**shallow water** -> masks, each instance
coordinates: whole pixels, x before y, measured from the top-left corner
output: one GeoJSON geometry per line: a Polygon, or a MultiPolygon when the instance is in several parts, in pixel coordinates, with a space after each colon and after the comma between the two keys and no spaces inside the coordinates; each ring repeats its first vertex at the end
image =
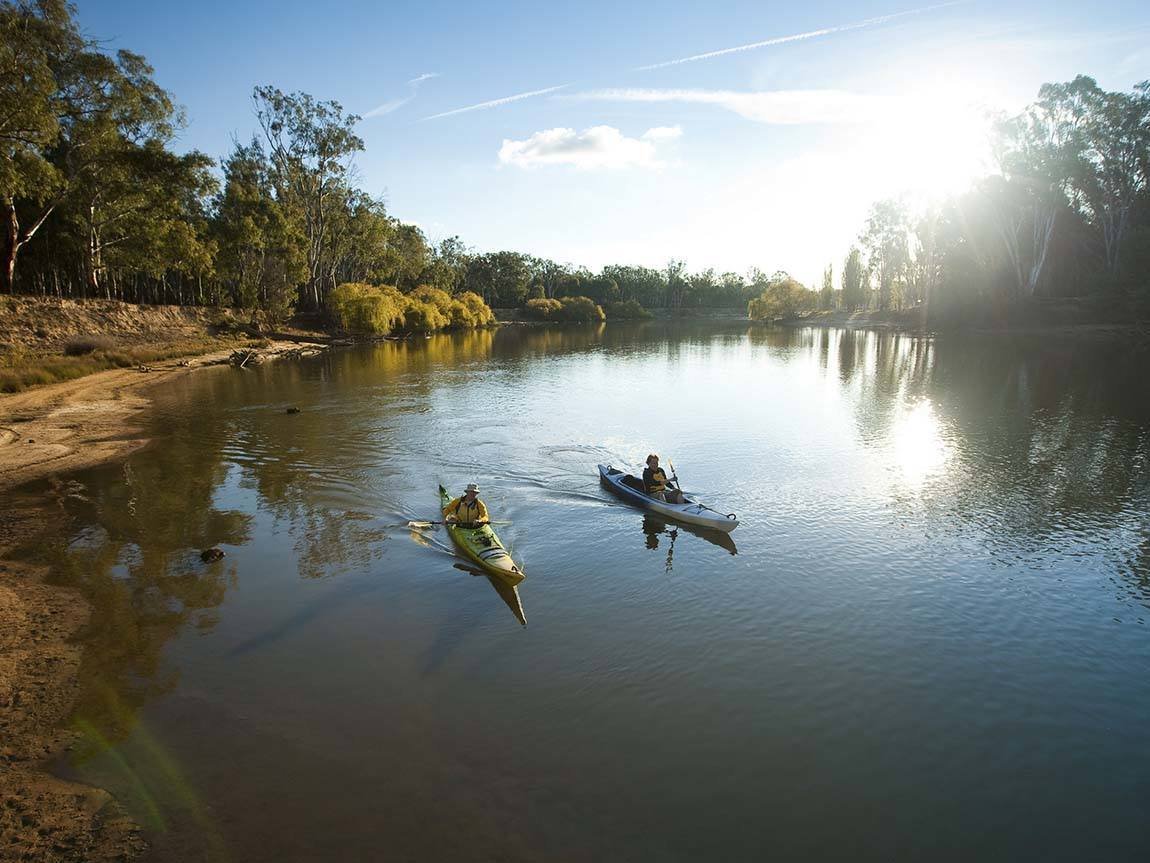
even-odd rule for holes
{"type": "Polygon", "coordinates": [[[120,464],[82,473],[57,491],[65,514],[57,540],[36,551],[53,559],[60,580],[81,585],[94,604],[77,719],[86,739],[62,770],[112,790],[148,830],[156,861],[473,860],[1045,859],[1145,860],[1150,763],[1150,357],[1124,346],[904,336],[829,330],[752,330],[732,324],[653,324],[575,329],[510,328],[334,352],[310,361],[197,373],[165,388],[155,416],[156,444],[120,464]],[[406,520],[436,518],[436,483],[457,489],[475,479],[527,577],[518,590],[528,625],[520,625],[506,591],[460,567],[442,530],[407,531],[406,520]],[[597,484],[597,462],[637,468],[649,450],[671,457],[688,491],[743,522],[729,539],[663,524],[619,502],[597,484]],[[223,562],[202,564],[198,551],[217,544],[228,552],[223,562]]]}

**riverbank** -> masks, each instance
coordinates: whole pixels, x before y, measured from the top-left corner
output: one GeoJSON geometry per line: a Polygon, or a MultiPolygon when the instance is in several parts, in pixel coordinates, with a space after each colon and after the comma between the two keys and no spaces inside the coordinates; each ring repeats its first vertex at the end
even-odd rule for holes
{"type": "Polygon", "coordinates": [[[7,559],[12,551],[43,531],[54,514],[44,499],[8,493],[0,518],[0,850],[0,860],[121,861],[136,858],[146,847],[136,826],[126,817],[107,791],[54,777],[45,769],[49,761],[70,746],[76,737],[67,727],[77,691],[84,646],[76,639],[88,620],[89,607],[78,591],[47,583],[48,568],[7,559]]]}
{"type": "MultiPolygon", "coordinates": [[[[88,620],[89,606],[77,591],[49,583],[47,568],[11,559],[11,554],[41,533],[60,512],[51,499],[62,492],[55,476],[124,457],[147,443],[142,424],[151,402],[149,391],[199,369],[221,365],[248,366],[269,360],[299,357],[327,347],[301,337],[291,341],[261,341],[259,347],[238,347],[225,340],[226,347],[184,359],[171,359],[148,366],[99,372],[72,380],[0,396],[0,488],[6,502],[0,513],[0,801],[0,845],[4,859],[78,861],[129,860],[145,848],[138,831],[104,790],[57,779],[45,767],[75,740],[67,725],[76,696],[83,645],[76,639],[88,620]],[[47,491],[20,491],[19,486],[47,479],[47,491]]],[[[57,330],[43,342],[71,337],[57,330]]],[[[132,332],[115,331],[115,338],[128,341],[132,332]]],[[[152,348],[163,349],[163,337],[152,348]]]]}
{"type": "Polygon", "coordinates": [[[886,330],[912,333],[963,332],[978,334],[1022,336],[1035,335],[1101,337],[1141,337],[1150,332],[1150,308],[1138,303],[1106,297],[1089,298],[1041,298],[980,309],[966,314],[929,314],[926,305],[904,310],[820,311],[774,322],[780,326],[886,330]]]}
{"type": "MultiPolygon", "coordinates": [[[[606,318],[608,323],[641,323],[653,320],[663,321],[674,320],[730,322],[734,321],[750,323],[750,319],[745,312],[734,309],[697,309],[675,310],[662,308],[648,309],[646,317],[606,318]]],[[[519,307],[509,308],[502,307],[492,309],[499,324],[549,326],[582,325],[588,322],[581,322],[561,320],[541,320],[529,316],[524,309],[519,307]]]]}

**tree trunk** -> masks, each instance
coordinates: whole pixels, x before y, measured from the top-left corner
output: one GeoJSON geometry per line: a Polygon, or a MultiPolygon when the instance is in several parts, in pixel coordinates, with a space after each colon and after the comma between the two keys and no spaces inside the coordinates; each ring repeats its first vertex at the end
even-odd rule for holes
{"type": "Polygon", "coordinates": [[[20,247],[19,238],[19,223],[13,199],[7,198],[4,202],[4,218],[6,223],[2,281],[4,291],[11,294],[15,292],[14,282],[16,259],[20,247]]]}

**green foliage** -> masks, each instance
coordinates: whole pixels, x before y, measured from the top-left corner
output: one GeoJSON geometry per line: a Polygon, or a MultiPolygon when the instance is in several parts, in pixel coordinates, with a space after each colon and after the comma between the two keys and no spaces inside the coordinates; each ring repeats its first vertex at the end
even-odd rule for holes
{"type": "Polygon", "coordinates": [[[494,323],[494,314],[478,295],[469,292],[453,297],[440,289],[424,286],[408,295],[391,286],[379,286],[360,283],[343,283],[329,294],[329,307],[343,330],[360,335],[385,335],[396,331],[425,333],[454,328],[471,328],[494,323]]]}
{"type": "Polygon", "coordinates": [[[863,280],[864,268],[859,248],[852,247],[845,262],[842,277],[842,303],[844,308],[849,311],[854,311],[865,305],[865,297],[863,291],[863,280]]]}
{"type": "Polygon", "coordinates": [[[270,175],[270,166],[259,141],[254,139],[248,146],[237,144],[232,154],[225,162],[223,191],[216,201],[216,215],[212,222],[212,235],[218,249],[216,260],[217,272],[234,306],[247,309],[261,309],[274,324],[286,319],[295,305],[296,286],[306,279],[305,235],[295,212],[283,205],[275,196],[270,175]]]}
{"type": "Polygon", "coordinates": [[[466,291],[453,297],[451,309],[451,326],[458,328],[468,328],[489,326],[495,323],[495,315],[491,309],[477,293],[466,291]]]}
{"type": "Polygon", "coordinates": [[[329,308],[338,321],[342,329],[350,333],[361,335],[385,335],[400,327],[404,322],[407,309],[406,297],[392,286],[376,286],[360,283],[344,283],[335,288],[328,297],[329,308]]]}
{"type": "Polygon", "coordinates": [[[321,102],[304,93],[286,94],[273,86],[258,86],[253,92],[257,118],[267,143],[271,178],[278,200],[293,212],[303,227],[307,264],[306,281],[300,296],[314,309],[324,308],[332,262],[332,233],[342,214],[355,205],[348,181],[353,155],[364,149],[363,141],[353,131],[360,118],[353,114],[345,114],[341,105],[334,101],[321,102]]]}
{"type": "Polygon", "coordinates": [[[558,320],[563,305],[559,300],[540,298],[528,300],[524,306],[524,313],[528,318],[536,320],[558,320]]]}
{"type": "Polygon", "coordinates": [[[825,311],[829,311],[835,309],[835,302],[833,282],[833,269],[829,265],[824,272],[822,288],[819,294],[819,309],[825,311]]]}
{"type": "Polygon", "coordinates": [[[759,297],[751,300],[748,305],[748,314],[752,320],[765,321],[793,318],[804,312],[810,311],[818,307],[818,294],[808,289],[786,274],[774,276],[770,283],[759,297]]]}
{"type": "Polygon", "coordinates": [[[561,306],[556,317],[560,320],[571,322],[601,322],[607,319],[602,308],[588,297],[580,296],[564,297],[560,299],[561,306]]]}
{"type": "Polygon", "coordinates": [[[652,317],[652,313],[645,309],[635,300],[608,303],[605,312],[608,320],[628,320],[647,319],[652,317]]]}
{"type": "Polygon", "coordinates": [[[1125,240],[1120,267],[1121,283],[1125,289],[1137,295],[1150,298],[1150,225],[1140,225],[1129,232],[1125,240]]]}
{"type": "Polygon", "coordinates": [[[7,207],[20,197],[43,201],[56,191],[59,179],[56,166],[47,158],[47,151],[57,140],[60,130],[60,101],[55,70],[61,57],[75,54],[82,49],[83,41],[66,3],[61,0],[43,0],[39,3],[7,2],[0,5],[0,104],[4,105],[5,120],[0,138],[0,197],[7,207]]]}
{"type": "MultiPolygon", "coordinates": [[[[455,236],[433,247],[418,227],[391,216],[382,200],[356,188],[352,160],[365,145],[356,132],[358,118],[335,103],[262,85],[253,94],[261,138],[236,147],[222,163],[219,189],[212,160],[200,152],[177,153],[175,143],[184,117],[143,57],[126,50],[113,53],[82,34],[66,0],[0,0],[0,288],[71,296],[235,306],[252,318],[278,323],[296,308],[328,313],[351,331],[369,333],[481,326],[493,320],[490,306],[519,306],[539,320],[596,320],[646,316],[646,309],[746,308],[759,318],[794,315],[813,307],[809,291],[789,285],[786,274],[694,272],[675,259],[662,269],[613,264],[598,271],[511,251],[474,252],[455,236]]],[[[1150,292],[1150,81],[1123,92],[1105,92],[1092,77],[1079,76],[1068,82],[1044,84],[1031,105],[994,125],[999,172],[955,200],[919,212],[892,198],[876,203],[844,264],[838,296],[828,269],[816,301],[820,307],[899,309],[924,304],[930,314],[964,315],[972,307],[1038,295],[1069,296],[1098,293],[1118,300],[1150,292]]]]}
{"type": "Polygon", "coordinates": [[[533,277],[530,258],[515,252],[503,251],[469,257],[461,283],[464,288],[477,294],[489,305],[510,307],[520,305],[526,300],[533,277]]]}
{"type": "Polygon", "coordinates": [[[529,300],[524,304],[523,310],[526,317],[534,320],[572,322],[600,322],[606,320],[606,316],[602,308],[587,296],[565,297],[557,299],[538,298],[529,300]]]}

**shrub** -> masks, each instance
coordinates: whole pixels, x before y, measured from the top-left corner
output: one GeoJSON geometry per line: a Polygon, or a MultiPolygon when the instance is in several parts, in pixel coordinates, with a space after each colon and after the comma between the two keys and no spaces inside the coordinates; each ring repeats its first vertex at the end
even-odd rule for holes
{"type": "Polygon", "coordinates": [[[351,333],[366,335],[380,335],[388,333],[403,323],[407,306],[406,298],[395,288],[388,286],[376,286],[360,283],[345,283],[335,288],[329,296],[329,307],[343,329],[351,333]]]}
{"type": "Polygon", "coordinates": [[[494,314],[477,294],[466,292],[455,297],[438,288],[422,286],[406,296],[392,286],[376,286],[360,283],[345,283],[333,290],[329,297],[329,307],[343,329],[351,333],[367,335],[383,335],[399,329],[411,332],[431,332],[454,327],[472,327],[490,324],[494,321],[494,314]]]}
{"type": "Polygon", "coordinates": [[[407,331],[427,333],[447,328],[451,319],[432,303],[424,302],[409,297],[405,305],[402,328],[407,331]]]}
{"type": "Polygon", "coordinates": [[[605,310],[607,319],[612,320],[639,319],[644,319],[651,318],[652,314],[647,310],[637,301],[632,299],[627,301],[609,303],[605,310]]]}
{"type": "Polygon", "coordinates": [[[808,289],[789,276],[772,281],[758,298],[751,299],[748,304],[748,315],[753,320],[770,320],[794,317],[801,312],[815,309],[818,305],[818,294],[808,289]]]}
{"type": "Polygon", "coordinates": [[[581,296],[565,297],[559,301],[562,307],[559,311],[558,317],[562,320],[573,322],[603,322],[606,318],[603,309],[589,298],[581,296]]]}
{"type": "Polygon", "coordinates": [[[528,300],[524,307],[524,313],[529,318],[537,320],[553,320],[558,318],[558,314],[564,305],[558,300],[541,298],[528,300]]]}
{"type": "Polygon", "coordinates": [[[92,353],[98,350],[110,350],[114,345],[114,341],[107,336],[99,335],[92,336],[79,336],[68,339],[65,343],[63,351],[66,356],[80,356],[92,353]]]}
{"type": "Polygon", "coordinates": [[[453,311],[453,325],[474,327],[481,326],[489,326],[495,322],[495,314],[484,301],[481,296],[471,291],[465,291],[454,298],[453,308],[462,307],[463,311],[459,312],[460,321],[456,322],[453,311]]]}

